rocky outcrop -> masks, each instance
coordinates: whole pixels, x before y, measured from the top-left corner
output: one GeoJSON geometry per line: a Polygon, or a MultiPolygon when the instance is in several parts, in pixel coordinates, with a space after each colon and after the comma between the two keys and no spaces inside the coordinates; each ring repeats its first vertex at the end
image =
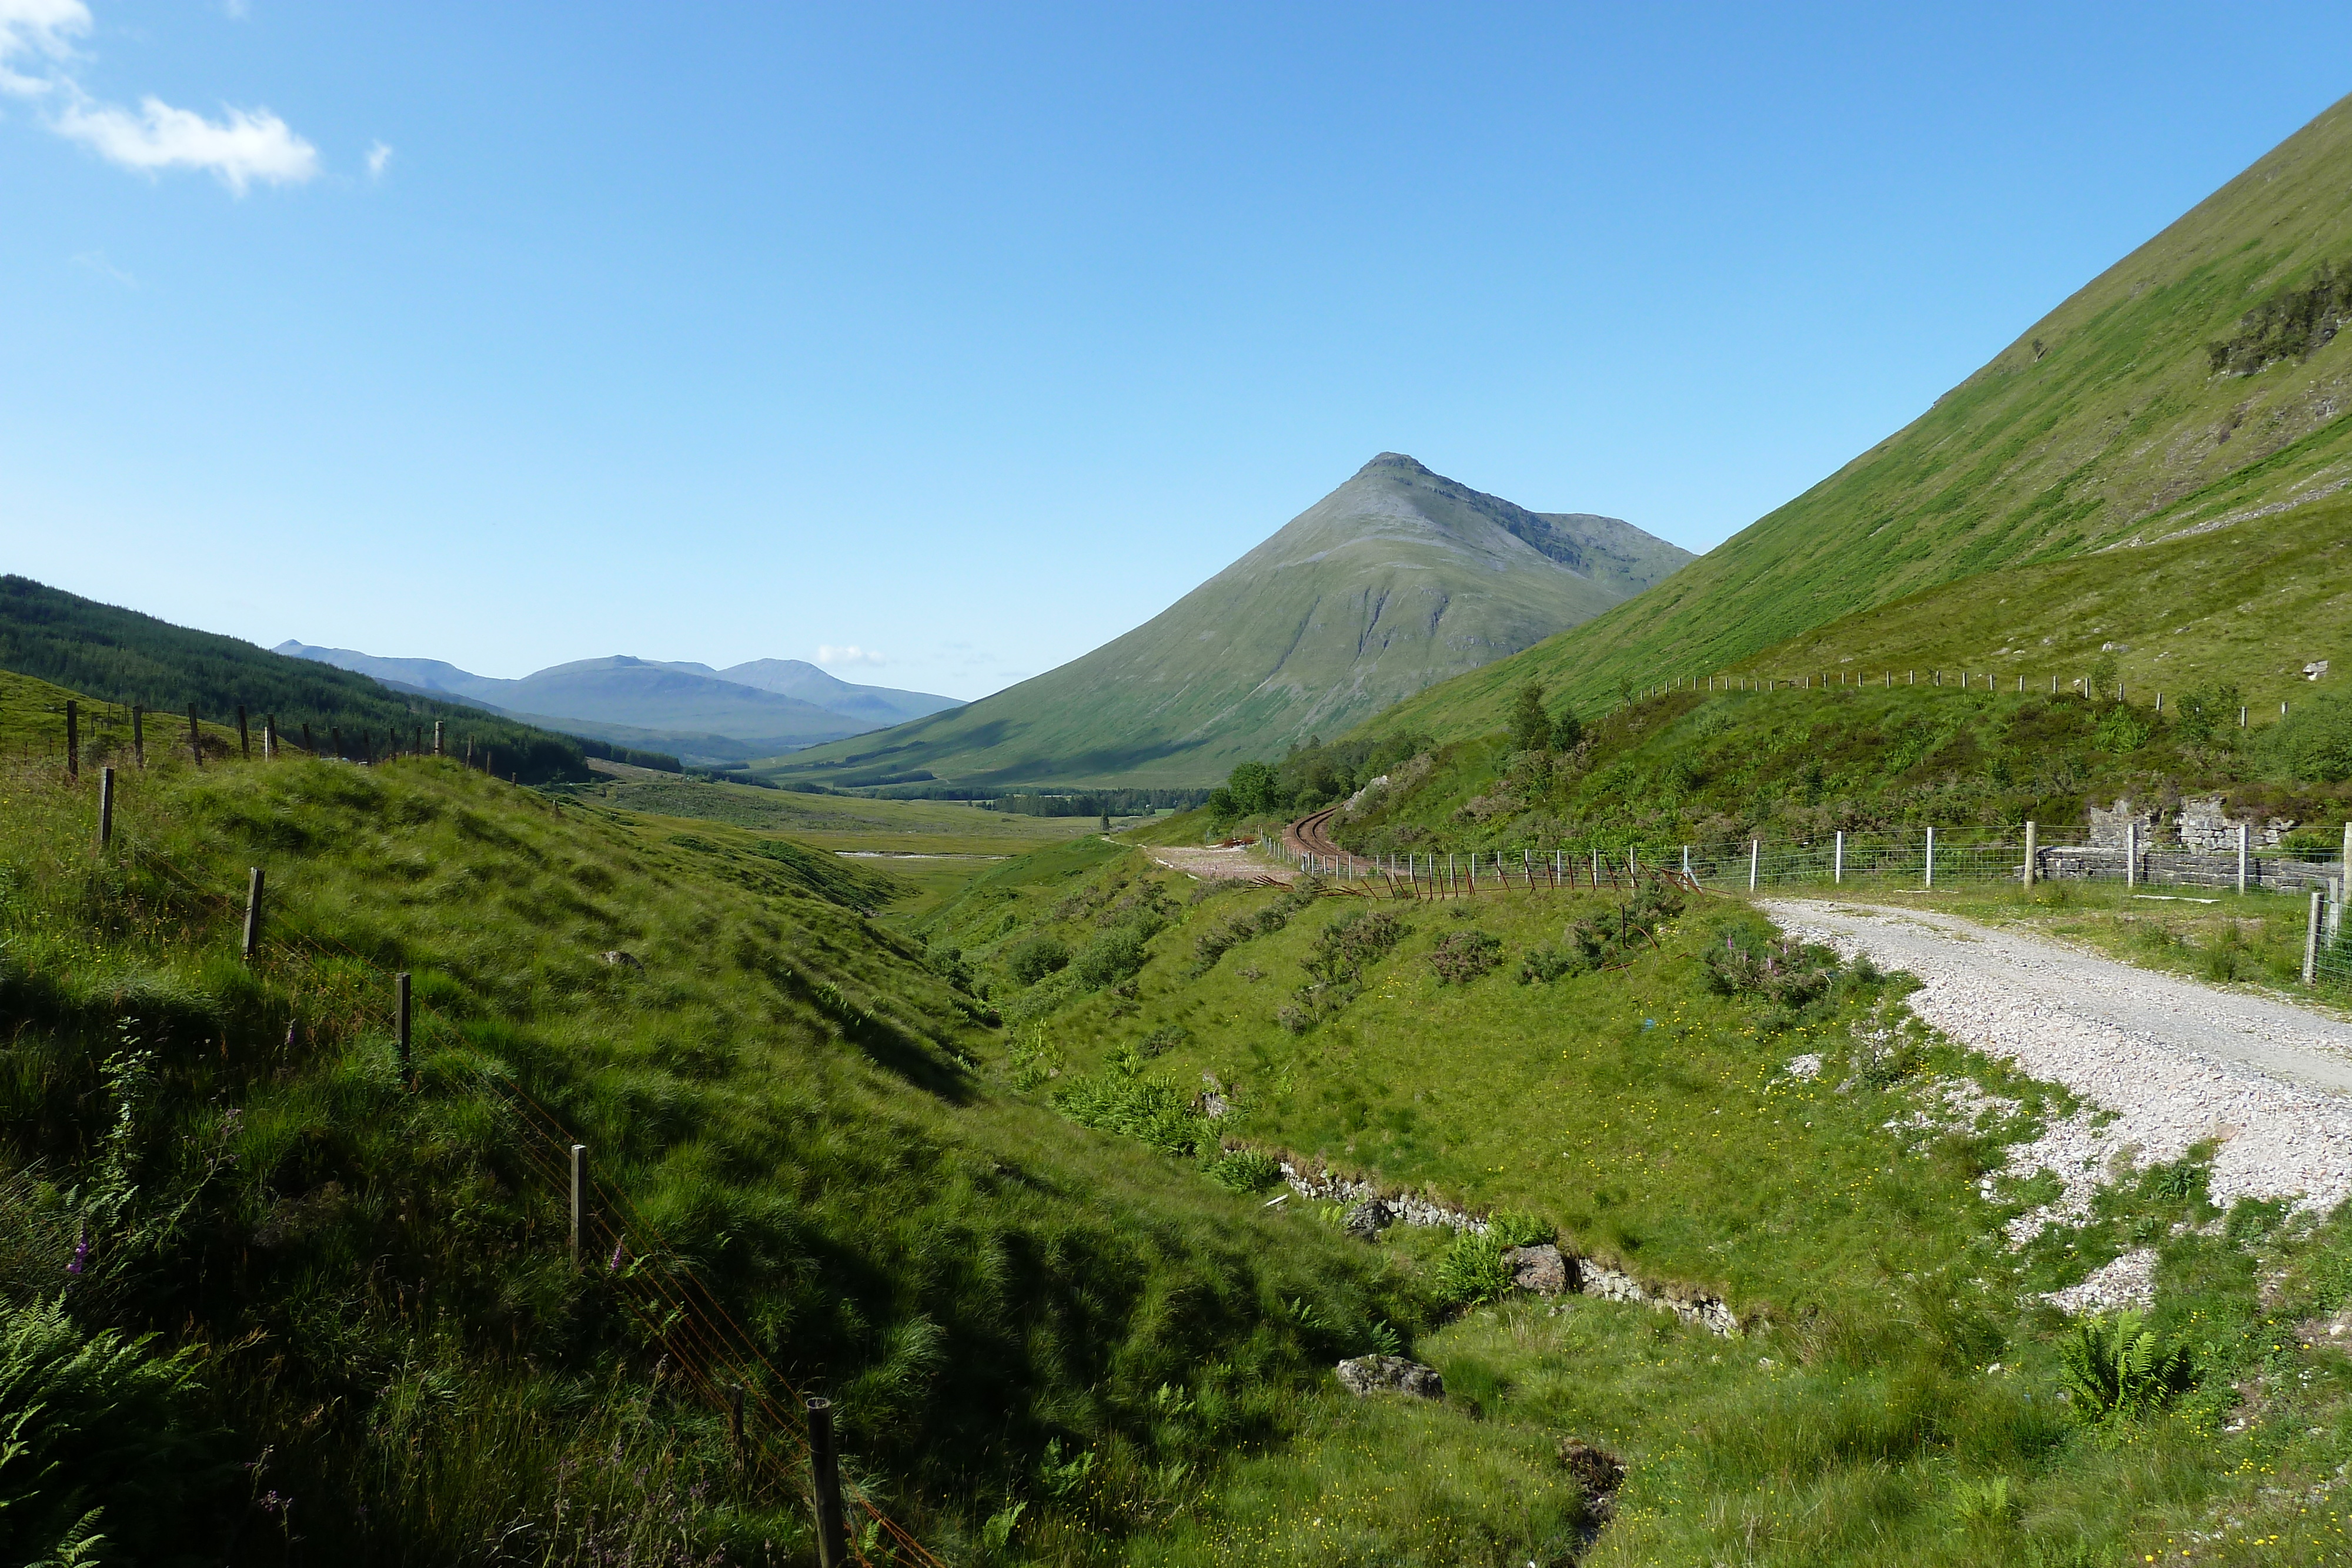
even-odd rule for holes
{"type": "Polygon", "coordinates": [[[1358,1397],[1377,1393],[1392,1393],[1430,1399],[1444,1398],[1443,1378],[1434,1368],[1400,1356],[1373,1354],[1340,1361],[1336,1367],[1339,1380],[1358,1397]]]}
{"type": "MultiPolygon", "coordinates": [[[[1720,1297],[1671,1288],[1649,1288],[1632,1276],[1546,1245],[1507,1250],[1504,1255],[1518,1288],[1540,1294],[1581,1293],[1672,1312],[1684,1320],[1727,1337],[1742,1333],[1738,1318],[1720,1297]]],[[[1438,1226],[1484,1236],[1489,1222],[1421,1196],[1384,1194],[1370,1181],[1335,1176],[1323,1168],[1307,1168],[1286,1159],[1279,1167],[1287,1185],[1302,1197],[1349,1205],[1340,1224],[1349,1233],[1370,1241],[1390,1223],[1438,1226]]]]}
{"type": "Polygon", "coordinates": [[[1515,1288],[1538,1294],[1553,1295],[1567,1293],[1573,1289],[1571,1270],[1569,1261],[1556,1245],[1546,1244],[1506,1249],[1502,1255],[1503,1265],[1511,1271],[1515,1288]]]}

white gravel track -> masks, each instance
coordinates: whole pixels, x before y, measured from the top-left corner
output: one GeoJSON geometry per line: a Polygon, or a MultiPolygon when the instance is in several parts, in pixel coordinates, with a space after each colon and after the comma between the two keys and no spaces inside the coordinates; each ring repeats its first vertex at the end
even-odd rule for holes
{"type": "Polygon", "coordinates": [[[1760,907],[1789,933],[1915,976],[1924,984],[1907,1001],[1918,1017],[1946,1034],[2042,1080],[2062,1083],[2117,1118],[2102,1128],[2087,1113],[2048,1127],[2035,1143],[2011,1149],[2011,1174],[2050,1169],[2067,1184],[2063,1197],[2011,1223],[2011,1239],[2024,1241],[2053,1221],[2080,1218],[2098,1184],[2114,1179],[2122,1166],[2168,1163],[2200,1140],[2221,1139],[2211,1170],[2210,1197],[2225,1209],[2239,1197],[2285,1198],[2325,1211],[2352,1195],[2352,1025],[2284,1002],[2136,967],[2111,958],[1939,914],[1825,901],[1772,900],[1760,907]]]}

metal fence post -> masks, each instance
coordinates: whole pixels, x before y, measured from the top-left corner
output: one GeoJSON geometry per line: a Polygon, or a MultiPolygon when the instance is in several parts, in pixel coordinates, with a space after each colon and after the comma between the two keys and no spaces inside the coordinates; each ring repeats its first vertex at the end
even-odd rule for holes
{"type": "Polygon", "coordinates": [[[1748,889],[1752,892],[1758,889],[1760,865],[1760,838],[1751,840],[1750,864],[1748,881],[1748,889]]]}
{"type": "Polygon", "coordinates": [[[2314,889],[2310,896],[2308,923],[2302,971],[2302,982],[2308,987],[2314,983],[2317,956],[2319,933],[2323,901],[2326,895],[2323,890],[2314,889]]]}
{"type": "Polygon", "coordinates": [[[1835,836],[1835,842],[1833,855],[1833,883],[1842,884],[1844,856],[1844,845],[1845,834],[1843,830],[1837,830],[1835,836]]]}
{"type": "Polygon", "coordinates": [[[1934,883],[1935,858],[1935,830],[1931,824],[1927,829],[1924,886],[1932,890],[1934,883]]]}
{"type": "Polygon", "coordinates": [[[2126,825],[2126,880],[2127,891],[2137,886],[2138,824],[2128,821],[2126,825]]]}

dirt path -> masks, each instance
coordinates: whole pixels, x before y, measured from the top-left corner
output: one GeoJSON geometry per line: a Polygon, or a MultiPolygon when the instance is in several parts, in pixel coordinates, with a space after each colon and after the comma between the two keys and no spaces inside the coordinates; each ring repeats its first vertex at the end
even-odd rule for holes
{"type": "Polygon", "coordinates": [[[1265,860],[1248,846],[1227,848],[1170,846],[1144,846],[1144,852],[1158,864],[1205,880],[1235,880],[1287,884],[1293,880],[1289,865],[1265,860]]]}
{"type": "Polygon", "coordinates": [[[2049,1220],[2080,1213],[2095,1186],[2117,1166],[2168,1163],[2202,1139],[2221,1140],[2210,1183],[2214,1201],[2225,1207],[2238,1197],[2292,1197],[2326,1210],[2352,1195],[2352,1025],[2271,998],[2219,988],[1944,915],[1827,901],[1771,900],[1760,907],[1787,931],[1913,974],[1924,983],[1909,1004],[1926,1022],[2038,1078],[2061,1082],[2117,1118],[2102,1127],[2091,1113],[2049,1128],[2034,1145],[2013,1151],[2011,1170],[2051,1169],[2066,1181],[2067,1196],[2012,1225],[2012,1235],[2030,1235],[2049,1220]]]}

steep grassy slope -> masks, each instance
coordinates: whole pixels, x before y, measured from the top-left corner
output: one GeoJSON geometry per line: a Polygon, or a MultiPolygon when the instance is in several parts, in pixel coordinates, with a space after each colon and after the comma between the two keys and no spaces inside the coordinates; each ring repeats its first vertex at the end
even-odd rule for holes
{"type": "Polygon", "coordinates": [[[1737,673],[1829,681],[1916,669],[1993,677],[2004,688],[2074,690],[2106,662],[2126,692],[2146,700],[2201,686],[2235,685],[2256,712],[2274,718],[2280,702],[2300,703],[2341,688],[2352,670],[2352,499],[2336,496],[2210,532],[1986,573],[1827,623],[1734,666],[1737,673]],[[2330,672],[2315,679],[2305,672],[2323,661],[2330,672]]]}
{"type": "Polygon", "coordinates": [[[541,729],[463,705],[391,690],[366,676],[271,653],[233,638],[176,626],[139,612],[104,605],[16,576],[0,577],[0,669],[54,682],[85,696],[184,716],[191,705],[213,718],[230,717],[241,704],[257,727],[265,714],[274,714],[289,738],[309,723],[323,747],[331,727],[343,728],[354,751],[364,731],[382,747],[394,732],[406,747],[440,719],[461,752],[467,738],[499,750],[508,764],[500,768],[532,782],[551,778],[586,778],[583,757],[592,755],[675,769],[675,758],[541,729]]]}
{"type": "Polygon", "coordinates": [[[760,1423],[789,1416],[779,1377],[837,1396],[860,1473],[942,1545],[1018,1489],[1049,1437],[1095,1452],[1104,1491],[1076,1513],[1105,1542],[1142,1525],[1143,1474],[1297,1419],[1293,1392],[1376,1316],[1412,1322],[1411,1298],[1327,1237],[1269,1239],[1255,1207],[984,1087],[965,1062],[989,1051],[970,998],[851,910],[865,874],[825,855],[796,860],[723,824],[633,826],[427,760],[368,770],[305,760],[192,769],[163,758],[124,784],[112,853],[91,853],[91,789],[37,762],[0,780],[0,1294],[11,1312],[65,1291],[77,1329],[159,1330],[197,1359],[186,1428],[225,1427],[205,1450],[222,1465],[173,1518],[108,1520],[121,1539],[159,1531],[139,1560],[283,1561],[289,1523],[312,1554],[370,1562],[474,1560],[526,1522],[550,1561],[667,1531],[756,1560],[798,1561],[805,1544],[786,1473],[734,1472],[713,1388],[748,1375],[760,1423]],[[600,1191],[584,1273],[563,1260],[562,1137],[586,1142],[600,1191]],[[249,863],[268,871],[263,952],[250,967],[236,959],[238,900],[249,863]],[[415,1086],[394,1061],[391,971],[417,975],[415,1086]],[[728,1319],[761,1360],[714,1361],[712,1326],[728,1319]],[[1171,1424],[1152,1392],[1172,1378],[1205,1413],[1171,1424]],[[1286,1317],[1285,1300],[1319,1303],[1312,1331],[1286,1317]],[[298,1502],[290,1521],[257,1504],[266,1492],[298,1502]]]}
{"type": "Polygon", "coordinates": [[[1685,554],[1616,520],[1572,515],[1540,516],[1438,476],[1409,458],[1389,453],[1154,620],[1071,664],[966,707],[793,758],[770,770],[773,777],[857,780],[928,774],[961,783],[1045,782],[1203,785],[1241,759],[1340,729],[1437,679],[1487,663],[1597,612],[1677,568],[1685,554]]]}
{"type": "Polygon", "coordinates": [[[1637,600],[1548,642],[1413,697],[1381,723],[1458,737],[1500,727],[1513,693],[1529,678],[1587,703],[1671,675],[1720,670],[1842,617],[1990,570],[2081,555],[2120,541],[2149,541],[2274,508],[2289,512],[2352,481],[2352,428],[2340,417],[2352,397],[2352,340],[2326,337],[2342,312],[2333,306],[2307,355],[2295,351],[2252,374],[2212,368],[2211,344],[2266,340],[2241,321],[2352,256],[2352,212],[2341,193],[2352,172],[2352,106],[2341,102],[2057,308],[1907,427],[1637,600]]]}
{"type": "MultiPolygon", "coordinates": [[[[1637,902],[1625,942],[1620,895],[1512,894],[1452,904],[1295,896],[1279,889],[1195,889],[1097,842],[1042,853],[978,883],[929,925],[991,988],[1015,1037],[1012,1082],[1074,1117],[1165,1145],[1188,1135],[1224,1147],[1209,1176],[1245,1186],[1265,1150],[1484,1213],[1516,1236],[1544,1235],[1669,1291],[1722,1293],[1748,1328],[1729,1343],[1654,1308],[1581,1298],[1474,1310],[1415,1347],[1504,1438],[1531,1427],[1608,1446],[1630,1466],[1616,1517],[1585,1558],[1590,1563],[2100,1564],[2152,1558],[2322,1563],[2340,1553],[2344,1511],[2304,1491],[2352,1451],[2342,1420],[2352,1375],[2340,1354],[2299,1344],[2289,1323],[2345,1294],[2352,1232],[2249,1204],[2224,1218],[2195,1199],[2198,1167],[2124,1174],[2091,1221],[2012,1250],[2001,1227],[2040,1187],[1979,1178],[2066,1097],[1931,1040],[1900,1011],[1902,982],[1782,951],[1783,972],[1813,987],[1779,999],[1713,982],[1706,956],[1768,939],[1736,901],[1637,902]],[[2099,1431],[2058,1395],[2058,1351],[2071,1330],[2034,1296],[2141,1244],[2162,1249],[2156,1332],[2193,1345],[2197,1381],[2166,1417],[2099,1431]],[[2020,1111],[1975,1123],[1947,1109],[1948,1092],[2013,1096],[2020,1111]],[[1124,932],[1154,931],[1139,967],[1110,962],[1124,932]],[[1599,955],[1580,960],[1563,925],[1599,931],[1599,955]],[[1228,1109],[1211,1123],[1194,1092],[1208,1083],[1228,1109]],[[1074,956],[1039,974],[1041,944],[1074,956]],[[1461,961],[1491,942],[1489,967],[1461,961]]],[[[1389,1447],[1317,1435],[1229,1474],[1217,1509],[1135,1548],[1136,1562],[1321,1563],[1422,1560],[1380,1552],[1380,1493],[1464,1460],[1391,1433],[1389,1447]]],[[[1458,1298],[1491,1289],[1492,1243],[1397,1224],[1372,1246],[1458,1298]]],[[[1339,1207],[1286,1203],[1335,1221],[1339,1207]]]]}

